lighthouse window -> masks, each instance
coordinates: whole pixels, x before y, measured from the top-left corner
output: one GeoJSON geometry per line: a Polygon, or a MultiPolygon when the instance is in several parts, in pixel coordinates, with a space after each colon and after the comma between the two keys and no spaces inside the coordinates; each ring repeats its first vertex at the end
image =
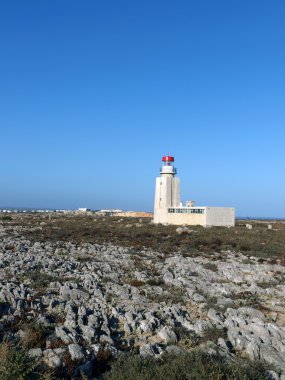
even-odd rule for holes
{"type": "Polygon", "coordinates": [[[205,213],[205,209],[201,208],[194,208],[186,207],[184,208],[170,208],[168,209],[168,213],[175,213],[192,214],[203,214],[205,213]]]}

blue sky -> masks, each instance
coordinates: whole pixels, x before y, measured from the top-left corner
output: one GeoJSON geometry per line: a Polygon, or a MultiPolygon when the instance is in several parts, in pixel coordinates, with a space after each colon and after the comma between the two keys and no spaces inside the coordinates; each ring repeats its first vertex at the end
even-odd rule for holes
{"type": "Polygon", "coordinates": [[[180,178],[183,200],[194,199],[198,205],[234,206],[238,215],[285,217],[285,178],[284,171],[285,113],[285,4],[283,0],[268,1],[260,0],[175,0],[115,0],[60,0],[16,0],[0,1],[0,107],[1,165],[0,206],[71,208],[83,207],[152,210],[153,206],[155,178],[158,174],[162,155],[173,154],[180,178]]]}

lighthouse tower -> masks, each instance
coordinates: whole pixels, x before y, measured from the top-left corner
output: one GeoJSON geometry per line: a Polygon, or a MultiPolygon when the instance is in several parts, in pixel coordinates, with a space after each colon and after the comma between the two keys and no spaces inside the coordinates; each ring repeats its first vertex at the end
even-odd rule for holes
{"type": "Polygon", "coordinates": [[[170,156],[163,156],[162,159],[162,166],[160,172],[160,177],[156,178],[155,200],[154,211],[154,223],[168,223],[168,209],[171,208],[180,206],[180,179],[175,176],[177,172],[174,166],[174,157],[170,156]]]}
{"type": "Polygon", "coordinates": [[[235,225],[235,209],[227,207],[195,206],[194,201],[186,201],[185,207],[181,202],[180,197],[180,179],[176,177],[176,169],[174,166],[174,157],[170,156],[164,156],[162,159],[162,166],[160,172],[160,177],[156,178],[154,213],[154,223],[166,223],[174,225],[199,225],[207,227],[212,226],[222,226],[231,227],[235,225]]]}

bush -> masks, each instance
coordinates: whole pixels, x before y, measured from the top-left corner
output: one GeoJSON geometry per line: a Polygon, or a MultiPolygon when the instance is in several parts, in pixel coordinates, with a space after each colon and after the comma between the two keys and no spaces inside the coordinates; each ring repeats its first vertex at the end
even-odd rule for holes
{"type": "Polygon", "coordinates": [[[50,282],[57,281],[58,279],[58,277],[53,276],[49,274],[42,272],[41,273],[38,269],[27,274],[27,278],[30,278],[31,282],[31,287],[38,290],[39,289],[44,289],[50,285],[50,282]]]}
{"type": "Polygon", "coordinates": [[[24,324],[22,328],[24,332],[24,335],[21,340],[22,344],[26,349],[37,348],[42,347],[40,348],[45,348],[46,343],[46,339],[51,330],[50,328],[42,325],[35,322],[31,322],[33,323],[28,323],[24,324]]]}
{"type": "Polygon", "coordinates": [[[205,263],[204,266],[206,269],[216,272],[218,271],[218,268],[216,264],[212,263],[205,263]]]}
{"type": "Polygon", "coordinates": [[[257,282],[257,286],[263,289],[266,289],[271,288],[277,285],[279,283],[276,281],[263,281],[261,282],[257,282]]]}
{"type": "Polygon", "coordinates": [[[216,380],[264,380],[269,378],[266,374],[266,369],[261,363],[255,363],[245,360],[240,360],[237,362],[227,362],[223,357],[217,356],[212,356],[208,354],[197,351],[193,351],[183,353],[177,356],[163,356],[161,359],[145,358],[138,356],[122,356],[113,364],[112,369],[102,377],[106,380],[198,380],[203,380],[207,379],[216,380]]]}
{"type": "Polygon", "coordinates": [[[11,221],[14,219],[10,216],[2,216],[1,219],[3,221],[11,221]]]}
{"type": "Polygon", "coordinates": [[[213,327],[209,327],[203,331],[202,341],[206,342],[209,341],[214,341],[216,344],[219,338],[223,338],[225,339],[227,338],[227,334],[226,329],[220,329],[214,326],[213,327]]]}
{"type": "Polygon", "coordinates": [[[159,286],[164,285],[164,281],[160,278],[153,278],[155,279],[150,279],[146,281],[147,284],[153,286],[159,286]]]}
{"type": "Polygon", "coordinates": [[[34,361],[28,356],[26,351],[21,348],[13,346],[5,341],[4,343],[0,344],[0,380],[26,380],[34,378],[35,372],[34,374],[35,365],[34,361]]]}
{"type": "Polygon", "coordinates": [[[145,283],[145,282],[135,279],[131,279],[129,282],[130,285],[134,287],[140,287],[146,284],[145,283]]]}
{"type": "Polygon", "coordinates": [[[250,293],[250,292],[247,291],[239,293],[235,294],[234,293],[231,297],[232,300],[235,304],[236,305],[240,307],[246,307],[244,306],[251,307],[261,310],[259,309],[263,309],[262,302],[258,295],[250,293]]]}
{"type": "Polygon", "coordinates": [[[183,327],[183,326],[179,326],[174,328],[174,331],[177,337],[179,344],[179,346],[183,346],[188,348],[192,348],[197,346],[200,342],[201,339],[200,338],[194,331],[190,331],[183,327]]]}

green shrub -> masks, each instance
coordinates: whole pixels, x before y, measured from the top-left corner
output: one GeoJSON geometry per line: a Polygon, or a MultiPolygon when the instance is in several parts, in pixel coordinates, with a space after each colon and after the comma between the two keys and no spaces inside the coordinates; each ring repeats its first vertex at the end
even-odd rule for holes
{"type": "Polygon", "coordinates": [[[2,216],[1,219],[3,221],[11,221],[14,219],[10,216],[9,216],[5,215],[7,216],[2,216]]]}
{"type": "Polygon", "coordinates": [[[214,326],[208,328],[203,331],[202,341],[206,342],[209,341],[214,341],[216,344],[219,338],[223,338],[226,339],[227,335],[226,329],[218,329],[218,328],[214,326]]]}
{"type": "Polygon", "coordinates": [[[206,269],[216,272],[218,271],[218,268],[216,264],[212,263],[205,263],[204,266],[206,269]]]}
{"type": "Polygon", "coordinates": [[[41,324],[39,324],[35,322],[29,322],[31,323],[27,323],[23,324],[22,328],[24,332],[24,334],[21,340],[22,345],[27,349],[35,348],[45,348],[46,343],[46,339],[51,330],[52,329],[41,324]]]}
{"type": "Polygon", "coordinates": [[[42,272],[41,273],[38,269],[27,274],[27,279],[28,277],[31,281],[31,284],[32,288],[37,289],[44,289],[50,285],[50,282],[53,282],[58,280],[58,277],[42,272]]]}
{"type": "Polygon", "coordinates": [[[241,307],[252,307],[260,310],[263,309],[262,302],[258,295],[250,293],[251,292],[245,291],[240,293],[234,294],[231,297],[231,298],[235,305],[241,307]]]}
{"type": "Polygon", "coordinates": [[[130,279],[128,283],[132,286],[136,287],[140,287],[144,285],[145,283],[145,282],[135,279],[130,279]]]}
{"type": "Polygon", "coordinates": [[[26,380],[33,379],[35,374],[34,370],[35,368],[35,362],[28,356],[26,351],[21,348],[12,345],[6,342],[0,344],[0,380],[26,380]]]}
{"type": "Polygon", "coordinates": [[[177,337],[179,344],[179,346],[187,347],[188,348],[192,348],[198,346],[198,343],[199,345],[201,339],[200,338],[194,331],[190,331],[183,327],[184,326],[174,327],[174,331],[177,337]]]}
{"type": "Polygon", "coordinates": [[[267,281],[257,282],[257,286],[261,288],[266,289],[271,288],[277,285],[279,283],[276,281],[270,280],[272,281],[267,281]]]}
{"type": "Polygon", "coordinates": [[[153,286],[159,286],[164,285],[164,283],[162,279],[160,278],[153,278],[155,279],[150,279],[146,281],[147,284],[153,286]]]}
{"type": "Polygon", "coordinates": [[[153,297],[151,297],[154,301],[159,303],[164,302],[169,305],[176,304],[185,304],[184,290],[181,288],[169,286],[165,286],[163,293],[156,295],[153,297]]]}
{"type": "Polygon", "coordinates": [[[121,356],[113,365],[111,371],[105,374],[104,379],[107,380],[195,380],[203,380],[207,379],[216,380],[264,380],[269,378],[266,374],[266,367],[259,363],[255,363],[245,360],[240,360],[237,362],[227,362],[223,357],[217,356],[211,356],[208,354],[197,351],[192,351],[183,353],[177,356],[164,356],[160,359],[144,358],[137,356],[121,356]]]}

